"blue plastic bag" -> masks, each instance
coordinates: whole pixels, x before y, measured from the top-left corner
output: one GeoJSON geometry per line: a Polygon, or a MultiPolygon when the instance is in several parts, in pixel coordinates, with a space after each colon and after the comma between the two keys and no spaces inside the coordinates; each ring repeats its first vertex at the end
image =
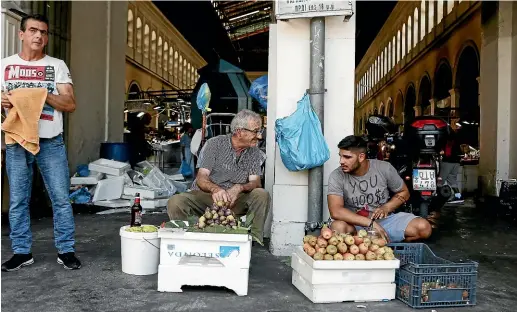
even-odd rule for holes
{"type": "Polygon", "coordinates": [[[266,109],[267,109],[268,84],[268,77],[269,76],[265,75],[254,80],[250,87],[249,91],[249,95],[259,102],[261,108],[266,109]]]}
{"type": "Polygon", "coordinates": [[[199,108],[202,112],[211,111],[208,107],[211,97],[211,93],[207,83],[203,83],[200,88],[197,95],[196,99],[198,110],[199,108]]]}
{"type": "Polygon", "coordinates": [[[193,175],[193,173],[189,163],[185,160],[183,160],[180,167],[180,173],[185,177],[189,177],[193,175]]]}
{"type": "Polygon", "coordinates": [[[314,168],[323,165],[330,157],[330,152],[322,132],[320,121],[313,109],[310,102],[309,96],[305,94],[302,99],[298,102],[296,111],[289,116],[276,120],[275,127],[276,137],[276,141],[279,145],[281,158],[284,164],[289,171],[299,171],[314,168]]]}

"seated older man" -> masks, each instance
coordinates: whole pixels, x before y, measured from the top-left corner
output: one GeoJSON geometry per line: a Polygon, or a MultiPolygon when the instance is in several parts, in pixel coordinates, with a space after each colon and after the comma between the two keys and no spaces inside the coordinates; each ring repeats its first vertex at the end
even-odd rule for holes
{"type": "Polygon", "coordinates": [[[215,202],[226,202],[237,216],[241,216],[247,213],[247,223],[251,223],[251,234],[262,245],[264,223],[268,213],[270,196],[261,186],[262,165],[265,159],[264,155],[257,146],[263,132],[261,116],[249,110],[241,110],[233,119],[230,126],[231,134],[217,136],[208,140],[201,151],[198,164],[199,170],[190,192],[173,195],[168,202],[168,214],[171,220],[184,220],[190,215],[202,215],[207,206],[211,206],[215,202]]]}

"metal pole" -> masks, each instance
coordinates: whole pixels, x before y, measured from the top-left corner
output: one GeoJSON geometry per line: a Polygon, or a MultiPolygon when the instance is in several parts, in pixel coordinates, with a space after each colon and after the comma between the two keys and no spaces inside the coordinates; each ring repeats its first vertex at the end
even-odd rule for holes
{"type": "MultiPolygon", "coordinates": [[[[324,79],[325,69],[324,65],[325,51],[325,17],[311,18],[310,27],[310,91],[309,89],[311,103],[321,123],[323,131],[324,111],[324,98],[325,88],[324,79]]],[[[323,165],[309,170],[308,201],[308,220],[306,227],[306,232],[313,232],[318,226],[322,219],[323,205],[323,165]]]]}

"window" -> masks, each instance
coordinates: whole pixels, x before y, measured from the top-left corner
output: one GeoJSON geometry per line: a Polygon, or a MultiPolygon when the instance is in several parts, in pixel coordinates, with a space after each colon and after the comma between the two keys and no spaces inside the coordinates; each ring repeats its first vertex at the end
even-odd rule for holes
{"type": "Polygon", "coordinates": [[[191,65],[189,62],[187,65],[187,75],[186,73],[187,81],[187,85],[190,89],[191,81],[191,65]]]}
{"type": "Polygon", "coordinates": [[[183,88],[186,89],[187,85],[187,61],[185,58],[183,61],[182,73],[183,72],[182,76],[183,88]]]}
{"type": "Polygon", "coordinates": [[[168,42],[166,41],[164,42],[163,55],[163,68],[165,72],[168,72],[168,49],[169,51],[168,42]]]}
{"type": "Polygon", "coordinates": [[[132,10],[128,10],[127,27],[127,44],[129,47],[133,47],[134,36],[133,34],[134,24],[133,19],[134,21],[132,10]]]}
{"type": "Polygon", "coordinates": [[[163,41],[161,35],[158,39],[157,54],[157,65],[158,67],[162,67],[163,53],[163,41]]]}
{"type": "Polygon", "coordinates": [[[156,38],[156,33],[153,29],[151,37],[151,56],[150,58],[152,63],[155,63],[156,61],[156,38]]]}
{"type": "Polygon", "coordinates": [[[447,15],[451,13],[453,9],[454,5],[454,0],[447,0],[446,4],[447,6],[447,15]]]}
{"type": "Polygon", "coordinates": [[[405,57],[407,53],[406,46],[406,38],[407,40],[406,33],[406,24],[403,24],[402,29],[401,38],[402,42],[401,53],[401,58],[403,58],[405,57]]]}
{"type": "Polygon", "coordinates": [[[144,56],[145,58],[149,58],[149,43],[150,45],[149,36],[149,26],[146,24],[144,28],[144,56]]]}
{"type": "Polygon", "coordinates": [[[142,23],[140,18],[138,16],[136,24],[136,46],[137,52],[141,53],[142,51],[142,23]]]}
{"type": "Polygon", "coordinates": [[[168,55],[169,61],[168,70],[171,76],[172,75],[174,74],[173,70],[174,60],[173,53],[173,49],[171,46],[169,49],[169,57],[168,55]]]}
{"type": "Polygon", "coordinates": [[[426,34],[426,22],[427,18],[426,13],[426,1],[422,0],[421,2],[420,21],[420,38],[423,40],[426,34]]]}
{"type": "Polygon", "coordinates": [[[444,14],[443,8],[444,10],[444,4],[443,0],[439,0],[436,2],[437,8],[436,12],[437,14],[437,26],[442,21],[443,17],[443,12],[444,14]]]}
{"type": "Polygon", "coordinates": [[[401,57],[401,33],[399,29],[397,32],[397,47],[396,52],[397,50],[396,62],[398,63],[400,61],[401,57]]]}
{"type": "Polygon", "coordinates": [[[419,35],[420,34],[418,29],[419,23],[419,21],[418,8],[415,8],[414,13],[413,22],[414,20],[413,26],[414,24],[413,35],[413,43],[412,47],[414,48],[420,40],[419,35]]]}
{"type": "Polygon", "coordinates": [[[392,63],[391,68],[394,68],[397,62],[396,59],[396,54],[397,56],[396,49],[396,40],[395,35],[392,40],[391,55],[392,53],[392,63]]]}
{"type": "Polygon", "coordinates": [[[175,50],[174,53],[173,74],[175,81],[176,85],[178,83],[179,75],[178,69],[179,59],[179,55],[177,50],[175,50]]]}
{"type": "Polygon", "coordinates": [[[409,53],[411,50],[413,46],[412,43],[412,36],[413,32],[412,23],[412,18],[410,15],[408,18],[408,24],[407,41],[407,52],[409,53]]]}
{"type": "Polygon", "coordinates": [[[178,81],[178,86],[181,88],[183,88],[183,59],[182,55],[179,55],[178,72],[178,77],[177,75],[178,81]]]}
{"type": "Polygon", "coordinates": [[[431,31],[434,27],[434,12],[435,2],[429,2],[428,5],[429,14],[427,15],[428,25],[428,29],[427,33],[430,33],[431,31]]]}

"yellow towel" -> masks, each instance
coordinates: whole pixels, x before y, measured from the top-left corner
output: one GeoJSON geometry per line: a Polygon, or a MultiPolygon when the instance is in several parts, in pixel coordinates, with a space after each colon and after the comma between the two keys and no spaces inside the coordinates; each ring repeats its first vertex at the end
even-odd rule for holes
{"type": "Polygon", "coordinates": [[[5,140],[6,144],[18,143],[28,151],[35,155],[40,151],[39,141],[39,121],[47,96],[47,88],[19,88],[12,91],[7,96],[13,106],[9,111],[5,120],[2,124],[2,129],[5,133],[5,140]]]}

